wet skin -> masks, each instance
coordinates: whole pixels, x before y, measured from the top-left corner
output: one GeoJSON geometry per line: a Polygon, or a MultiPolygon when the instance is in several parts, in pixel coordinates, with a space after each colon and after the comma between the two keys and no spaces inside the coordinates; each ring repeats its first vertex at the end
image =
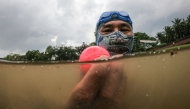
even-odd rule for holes
{"type": "Polygon", "coordinates": [[[131,26],[126,22],[119,20],[114,20],[116,21],[112,21],[108,22],[105,24],[100,28],[100,32],[102,35],[106,35],[116,31],[120,31],[126,35],[129,36],[133,36],[133,30],[131,26]]]}
{"type": "MultiPolygon", "coordinates": [[[[93,64],[89,71],[87,73],[82,79],[76,86],[73,90],[70,97],[68,101],[67,109],[119,109],[123,108],[122,104],[123,102],[124,94],[126,83],[126,76],[123,75],[123,62],[119,60],[115,61],[113,61],[95,64],[93,64]]],[[[133,36],[133,32],[132,29],[129,24],[123,21],[118,20],[116,21],[111,21],[105,24],[100,28],[101,34],[108,34],[118,30],[129,36],[133,36]]]]}

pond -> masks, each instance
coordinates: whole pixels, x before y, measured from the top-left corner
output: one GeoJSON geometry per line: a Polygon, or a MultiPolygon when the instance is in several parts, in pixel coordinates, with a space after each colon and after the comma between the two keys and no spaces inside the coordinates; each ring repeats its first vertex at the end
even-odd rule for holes
{"type": "MultiPolygon", "coordinates": [[[[122,58],[116,60],[124,63],[124,69],[127,81],[124,99],[124,104],[123,109],[186,109],[190,108],[190,78],[190,68],[189,64],[190,60],[190,45],[184,46],[177,46],[170,49],[165,49],[157,51],[149,51],[144,53],[134,54],[129,55],[122,58]]],[[[80,66],[81,63],[75,62],[54,62],[50,63],[45,62],[37,63],[24,63],[15,61],[13,62],[8,62],[0,61],[0,108],[3,109],[62,109],[66,104],[69,97],[73,89],[81,79],[80,66]]],[[[98,64],[97,62],[92,64],[98,64]]]]}

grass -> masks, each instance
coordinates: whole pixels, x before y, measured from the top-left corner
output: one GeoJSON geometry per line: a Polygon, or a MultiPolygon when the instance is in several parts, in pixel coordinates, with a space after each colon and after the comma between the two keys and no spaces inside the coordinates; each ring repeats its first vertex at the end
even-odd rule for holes
{"type": "Polygon", "coordinates": [[[177,49],[181,49],[185,48],[190,47],[190,44],[184,44],[186,45],[181,45],[167,48],[163,48],[163,49],[156,50],[157,52],[165,50],[166,51],[174,50],[177,49]]]}

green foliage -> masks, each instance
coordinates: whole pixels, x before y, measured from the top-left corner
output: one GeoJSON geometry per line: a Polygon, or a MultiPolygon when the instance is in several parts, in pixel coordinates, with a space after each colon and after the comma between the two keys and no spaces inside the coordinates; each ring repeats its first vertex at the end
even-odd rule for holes
{"type": "Polygon", "coordinates": [[[69,60],[78,60],[80,55],[84,49],[90,46],[96,45],[95,44],[95,42],[93,42],[88,45],[83,42],[84,43],[80,46],[75,47],[71,46],[53,46],[49,45],[46,49],[45,52],[41,52],[38,50],[34,50],[30,51],[32,50],[27,51],[25,55],[14,54],[12,53],[8,55],[3,59],[8,60],[14,61],[15,60],[32,61],[47,60],[66,60],[64,61],[69,60]]]}
{"type": "Polygon", "coordinates": [[[54,57],[55,55],[55,47],[54,47],[50,45],[46,48],[45,53],[47,56],[48,60],[51,60],[53,55],[54,57]]]}
{"type": "Polygon", "coordinates": [[[161,44],[166,43],[166,39],[165,34],[164,32],[159,32],[156,34],[156,38],[157,38],[159,43],[161,44]]]}
{"type": "Polygon", "coordinates": [[[185,21],[185,19],[174,18],[176,19],[172,20],[173,25],[171,26],[165,26],[163,29],[165,30],[162,32],[158,32],[156,36],[156,39],[157,37],[160,44],[166,43],[168,44],[179,40],[186,37],[189,37],[190,33],[190,14],[185,21]]]}
{"type": "Polygon", "coordinates": [[[89,46],[91,46],[84,43],[80,46],[75,47],[71,46],[63,46],[65,47],[61,46],[60,47],[58,46],[48,46],[46,49],[45,54],[46,54],[48,58],[46,59],[51,60],[78,60],[80,55],[83,50],[89,46]]]}
{"type": "Polygon", "coordinates": [[[142,40],[149,40],[156,41],[156,38],[148,36],[146,33],[142,32],[138,32],[134,33],[134,44],[132,52],[135,52],[146,51],[147,48],[155,47],[157,44],[158,43],[152,43],[146,44],[139,41],[142,40]]]}
{"type": "MultiPolygon", "coordinates": [[[[75,47],[76,51],[77,54],[80,55],[84,49],[92,45],[86,45],[84,42],[81,46],[75,47]]],[[[91,42],[91,44],[92,44],[92,43],[91,42]]]]}
{"type": "Polygon", "coordinates": [[[23,60],[24,61],[25,60],[25,56],[24,55],[16,54],[10,53],[12,54],[10,54],[3,58],[6,60],[10,60],[12,61],[23,60]]]}
{"type": "Polygon", "coordinates": [[[30,61],[33,60],[38,60],[40,56],[40,54],[39,50],[31,50],[33,51],[28,51],[25,55],[26,60],[30,61]]]}

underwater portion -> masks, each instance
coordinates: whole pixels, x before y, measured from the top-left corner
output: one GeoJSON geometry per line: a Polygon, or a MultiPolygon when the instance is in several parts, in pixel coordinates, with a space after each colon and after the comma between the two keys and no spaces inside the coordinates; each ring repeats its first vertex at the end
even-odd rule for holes
{"type": "MultiPolygon", "coordinates": [[[[190,45],[185,45],[181,46],[177,46],[172,48],[163,49],[155,51],[148,51],[143,53],[131,54],[121,58],[113,60],[107,60],[110,61],[120,61],[124,63],[124,70],[127,77],[127,83],[126,85],[124,105],[123,109],[189,109],[190,107],[190,51],[190,45]]],[[[65,106],[70,95],[73,89],[80,80],[81,79],[80,66],[81,63],[75,62],[42,62],[38,63],[34,62],[26,62],[16,61],[12,62],[8,61],[4,61],[0,60],[0,109],[61,109],[65,106]]],[[[94,62],[96,63],[91,64],[98,64],[98,62],[94,62]]]]}

